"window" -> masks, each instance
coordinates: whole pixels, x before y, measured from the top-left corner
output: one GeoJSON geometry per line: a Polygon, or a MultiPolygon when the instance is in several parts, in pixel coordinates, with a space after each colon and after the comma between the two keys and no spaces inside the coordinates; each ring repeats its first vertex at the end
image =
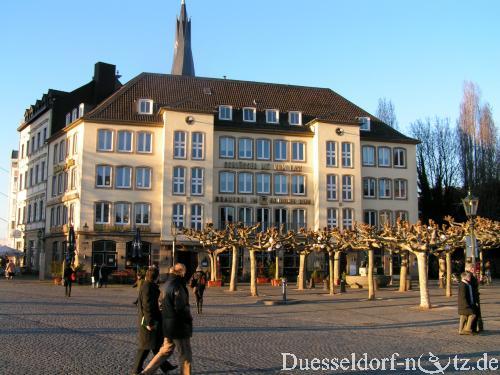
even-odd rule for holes
{"type": "Polygon", "coordinates": [[[383,199],[391,198],[392,194],[391,184],[391,180],[390,179],[382,178],[383,179],[379,179],[379,198],[385,198],[383,199]]]}
{"type": "MultiPolygon", "coordinates": [[[[51,196],[54,197],[57,195],[57,176],[55,175],[52,176],[51,193],[52,191],[51,196]]],[[[21,176],[22,178],[22,175],[21,176]]]]}
{"type": "Polygon", "coordinates": [[[135,223],[141,225],[149,225],[150,221],[150,204],[146,203],[136,203],[134,206],[135,219],[135,223]]]}
{"type": "Polygon", "coordinates": [[[144,114],[149,115],[153,114],[153,101],[148,99],[139,99],[138,104],[138,113],[140,114],[144,114]]]}
{"type": "Polygon", "coordinates": [[[363,131],[370,131],[371,124],[371,120],[370,117],[361,117],[359,118],[360,126],[360,130],[363,131]]]}
{"type": "Polygon", "coordinates": [[[342,166],[345,167],[351,167],[353,166],[352,161],[352,143],[344,142],[342,144],[342,166]]]}
{"type": "Polygon", "coordinates": [[[120,152],[132,152],[132,132],[128,131],[119,131],[118,134],[118,144],[117,151],[120,152]]]}
{"type": "Polygon", "coordinates": [[[64,190],[64,185],[63,174],[61,173],[59,174],[58,175],[57,180],[58,190],[58,194],[62,194],[64,190]]]}
{"type": "Polygon", "coordinates": [[[271,192],[271,174],[259,173],[257,174],[256,175],[256,189],[257,194],[270,194],[271,192]]]}
{"type": "Polygon", "coordinates": [[[191,207],[191,228],[195,230],[201,230],[202,228],[202,205],[198,204],[192,204],[191,207]]]}
{"type": "Polygon", "coordinates": [[[34,182],[33,177],[33,168],[30,168],[29,171],[29,187],[32,187],[34,182]]]}
{"type": "Polygon", "coordinates": [[[186,132],[180,131],[175,131],[174,134],[174,158],[179,159],[185,159],[186,157],[186,132]]]}
{"type": "Polygon", "coordinates": [[[27,218],[27,223],[30,223],[32,218],[31,217],[31,204],[28,205],[28,209],[27,213],[28,211],[27,218]]]}
{"type": "Polygon", "coordinates": [[[72,150],[73,155],[76,155],[78,152],[78,133],[74,133],[73,136],[73,152],[72,150]]]}
{"type": "Polygon", "coordinates": [[[20,173],[19,180],[19,190],[22,190],[23,186],[23,175],[24,174],[20,173]]]}
{"type": "Polygon", "coordinates": [[[29,142],[30,142],[29,139],[26,143],[26,151],[28,157],[30,155],[29,142]]]}
{"type": "Polygon", "coordinates": [[[327,183],[326,181],[326,185],[327,195],[327,200],[337,200],[337,175],[331,174],[330,174],[326,176],[327,183]]]}
{"type": "Polygon", "coordinates": [[[377,226],[377,212],[373,210],[368,210],[364,211],[364,223],[369,225],[372,226],[377,226]]]}
{"type": "Polygon", "coordinates": [[[72,225],[74,222],[74,215],[75,207],[75,203],[71,203],[69,206],[69,223],[72,225]]]}
{"type": "Polygon", "coordinates": [[[185,188],[186,168],[184,167],[174,167],[173,172],[173,194],[185,194],[185,188]]]}
{"type": "Polygon", "coordinates": [[[394,167],[402,168],[406,167],[406,150],[402,148],[395,148],[393,152],[394,152],[393,157],[393,163],[394,167]]]}
{"type": "Polygon", "coordinates": [[[344,208],[342,209],[343,221],[343,228],[346,229],[351,229],[353,224],[354,212],[354,210],[350,208],[344,208]]]}
{"type": "Polygon", "coordinates": [[[65,140],[62,140],[59,144],[59,160],[60,162],[64,161],[66,155],[65,140]]]}
{"type": "Polygon", "coordinates": [[[81,103],[78,108],[78,118],[82,117],[84,115],[85,105],[84,103],[81,103]]]}
{"type": "Polygon", "coordinates": [[[123,166],[121,167],[117,167],[116,170],[116,188],[131,188],[131,181],[132,167],[123,166]]]}
{"type": "Polygon", "coordinates": [[[293,230],[298,231],[301,229],[306,227],[306,211],[303,209],[294,209],[292,212],[292,220],[293,230]]]}
{"type": "Polygon", "coordinates": [[[279,110],[270,109],[266,109],[265,114],[266,112],[266,123],[274,124],[279,123],[279,110]]]}
{"type": "Polygon", "coordinates": [[[275,140],[274,143],[274,156],[276,161],[286,161],[287,159],[287,146],[288,142],[283,140],[275,140]]]}
{"type": "Polygon", "coordinates": [[[100,165],[102,166],[97,166],[96,179],[96,186],[99,187],[111,187],[111,181],[112,167],[110,166],[104,166],[100,165]]]}
{"type": "Polygon", "coordinates": [[[257,139],[256,142],[256,151],[257,155],[256,155],[258,160],[270,160],[271,156],[271,144],[270,140],[264,139],[257,139]]]}
{"type": "Polygon", "coordinates": [[[200,132],[193,132],[192,134],[191,151],[191,158],[194,160],[200,160],[204,159],[204,134],[200,132]]]}
{"type": "Polygon", "coordinates": [[[396,219],[400,219],[398,220],[403,221],[407,222],[409,220],[409,216],[408,211],[396,211],[396,219]]]}
{"type": "Polygon", "coordinates": [[[397,199],[407,199],[407,180],[401,179],[395,179],[394,182],[394,198],[397,199]]]}
{"type": "Polygon", "coordinates": [[[363,194],[364,198],[376,198],[376,180],[373,178],[363,178],[363,194]]]}
{"type": "Polygon", "coordinates": [[[43,128],[43,139],[44,143],[47,138],[47,128],[43,128]]]}
{"type": "Polygon", "coordinates": [[[235,173],[231,172],[220,172],[219,175],[219,189],[220,193],[234,193],[235,191],[235,173]]]}
{"type": "Polygon", "coordinates": [[[219,140],[219,157],[222,158],[234,158],[235,154],[235,142],[234,138],[228,137],[220,137],[219,140]]]}
{"type": "Polygon", "coordinates": [[[375,166],[375,147],[373,146],[362,146],[362,162],[363,166],[375,166]]]}
{"type": "Polygon", "coordinates": [[[37,165],[35,166],[34,179],[34,183],[35,185],[38,184],[39,180],[39,165],[37,165]]]}
{"type": "Polygon", "coordinates": [[[292,111],[290,112],[289,113],[289,124],[292,125],[301,125],[302,123],[302,116],[301,112],[296,111],[292,111]]]}
{"type": "Polygon", "coordinates": [[[110,221],[110,203],[104,202],[97,202],[95,205],[95,223],[98,224],[108,224],[110,221]]]}
{"type": "Polygon", "coordinates": [[[303,175],[293,175],[292,178],[292,195],[305,195],[305,176],[303,175]]]}
{"type": "Polygon", "coordinates": [[[50,227],[54,227],[55,225],[55,207],[52,207],[50,211],[50,227]]]}
{"type": "Polygon", "coordinates": [[[378,166],[381,167],[390,167],[391,159],[391,149],[388,147],[379,147],[378,150],[378,166]]]}
{"type": "Polygon", "coordinates": [[[238,192],[241,193],[245,194],[249,194],[253,193],[253,174],[251,173],[239,173],[238,176],[238,192]]]}
{"type": "Polygon", "coordinates": [[[39,202],[39,220],[43,220],[44,218],[44,209],[43,211],[44,205],[44,201],[42,200],[40,201],[39,202]]]}
{"type": "Polygon", "coordinates": [[[140,167],[136,168],[136,188],[141,189],[150,189],[151,185],[152,169],[148,167],[140,167]]]}
{"type": "Polygon", "coordinates": [[[120,225],[124,225],[129,224],[130,220],[129,215],[130,217],[130,204],[128,203],[116,203],[114,207],[115,215],[115,224],[120,225]]]}
{"type": "Polygon", "coordinates": [[[78,108],[74,108],[72,111],[72,115],[71,120],[72,122],[76,120],[78,117],[78,108]]]}
{"type": "Polygon", "coordinates": [[[327,141],[326,144],[326,163],[327,167],[336,167],[337,165],[336,146],[336,142],[332,141],[327,141]]]}
{"type": "Polygon", "coordinates": [[[110,130],[103,129],[99,129],[98,132],[98,151],[112,151],[113,149],[113,132],[110,130]]]}
{"type": "Polygon", "coordinates": [[[301,161],[301,162],[305,161],[305,143],[301,142],[293,142],[291,143],[292,149],[292,161],[301,161]]]}
{"type": "Polygon", "coordinates": [[[352,175],[343,175],[342,178],[342,200],[345,201],[352,201],[353,199],[353,179],[354,179],[352,175]]]}
{"type": "Polygon", "coordinates": [[[220,229],[224,228],[227,224],[232,223],[233,223],[235,218],[235,214],[234,207],[221,207],[220,210],[220,214],[219,218],[220,222],[220,229]]]}
{"type": "Polygon", "coordinates": [[[327,227],[332,228],[338,227],[338,209],[336,208],[327,208],[327,227]]]}
{"type": "Polygon", "coordinates": [[[204,169],[202,168],[197,167],[191,169],[191,195],[203,195],[204,191],[204,169]]]}
{"type": "Polygon", "coordinates": [[[238,158],[241,159],[252,159],[253,157],[253,140],[248,138],[240,138],[238,141],[238,158]]]}
{"type": "Polygon", "coordinates": [[[41,166],[41,177],[40,181],[42,182],[45,181],[45,161],[42,161],[41,166]]]}
{"type": "Polygon", "coordinates": [[[76,168],[72,168],[70,172],[70,189],[74,190],[76,187],[77,174],[77,170],[76,168]]]}
{"type": "Polygon", "coordinates": [[[37,210],[38,206],[36,202],[34,202],[33,205],[33,220],[31,221],[36,222],[38,219],[37,214],[37,210]]]}
{"type": "Polygon", "coordinates": [[[36,143],[37,145],[37,149],[41,147],[41,134],[39,131],[37,134],[37,139],[36,143]]]}
{"type": "Polygon", "coordinates": [[[219,119],[222,120],[228,120],[228,121],[232,120],[232,107],[230,106],[221,105],[220,107],[219,105],[219,119]]]}
{"type": "Polygon", "coordinates": [[[138,132],[137,135],[137,152],[140,153],[151,153],[152,151],[152,133],[146,132],[138,132]]]}
{"type": "Polygon", "coordinates": [[[238,210],[238,221],[242,223],[243,225],[248,226],[252,225],[253,221],[252,208],[248,207],[240,207],[238,210]]]}
{"type": "Polygon", "coordinates": [[[54,165],[58,163],[58,156],[59,158],[58,150],[58,146],[59,148],[58,144],[55,144],[53,150],[54,154],[53,152],[53,163],[54,165]]]}
{"type": "Polygon", "coordinates": [[[274,211],[274,223],[277,228],[281,227],[282,225],[285,226],[285,230],[287,230],[286,226],[287,222],[288,213],[287,209],[281,208],[276,208],[274,211]]]}
{"type": "Polygon", "coordinates": [[[269,208],[257,208],[256,215],[257,223],[260,223],[260,231],[264,231],[269,228],[270,224],[271,217],[269,208]]]}
{"type": "Polygon", "coordinates": [[[288,177],[287,175],[279,174],[275,174],[274,177],[274,193],[278,195],[284,195],[288,194],[288,177]]]}
{"type": "Polygon", "coordinates": [[[33,154],[36,150],[35,136],[33,136],[31,142],[31,153],[33,154]]]}
{"type": "Polygon", "coordinates": [[[246,122],[255,122],[256,120],[256,109],[254,108],[243,108],[243,121],[246,122]]]}
{"type": "Polygon", "coordinates": [[[65,119],[65,124],[66,126],[70,124],[71,122],[71,113],[67,113],[65,119]]]}
{"type": "Polygon", "coordinates": [[[61,206],[57,206],[56,209],[56,226],[62,225],[61,224],[61,206]]]}
{"type": "Polygon", "coordinates": [[[380,216],[379,218],[380,226],[384,226],[385,224],[392,225],[392,212],[387,210],[383,210],[385,211],[380,211],[380,216]]]}
{"type": "Polygon", "coordinates": [[[182,204],[174,204],[173,206],[172,217],[172,221],[175,228],[180,229],[184,228],[184,205],[182,204]]]}

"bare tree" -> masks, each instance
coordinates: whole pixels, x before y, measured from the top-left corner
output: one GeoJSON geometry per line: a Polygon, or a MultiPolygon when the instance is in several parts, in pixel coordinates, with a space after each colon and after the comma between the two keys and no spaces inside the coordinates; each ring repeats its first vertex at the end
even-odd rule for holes
{"type": "Polygon", "coordinates": [[[379,98],[376,116],[385,123],[395,129],[399,129],[398,123],[395,112],[395,107],[391,100],[384,97],[385,98],[379,98]]]}

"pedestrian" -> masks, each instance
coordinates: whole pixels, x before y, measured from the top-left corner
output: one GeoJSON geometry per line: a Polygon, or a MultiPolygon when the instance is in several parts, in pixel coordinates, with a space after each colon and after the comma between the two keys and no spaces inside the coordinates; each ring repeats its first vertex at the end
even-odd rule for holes
{"type": "Polygon", "coordinates": [[[163,332],[164,337],[162,345],[158,352],[145,369],[140,373],[143,375],[154,374],[156,370],[169,357],[177,346],[181,366],[180,375],[191,375],[192,352],[190,342],[193,326],[189,303],[189,295],[185,280],[186,268],[183,264],[177,263],[174,267],[173,277],[166,284],[166,288],[163,288],[160,298],[163,332]]]}
{"type": "MultiPolygon", "coordinates": [[[[157,283],[159,275],[159,271],[157,267],[150,267],[147,271],[144,279],[140,286],[137,305],[138,309],[138,321],[139,325],[138,340],[138,348],[134,365],[133,374],[139,374],[143,369],[143,364],[151,350],[156,355],[163,341],[162,326],[161,322],[162,316],[159,307],[158,302],[160,291],[157,283]]],[[[178,367],[166,361],[159,366],[165,374],[178,367]]]]}
{"type": "Polygon", "coordinates": [[[476,315],[475,323],[473,327],[474,332],[480,333],[479,332],[483,331],[483,324],[481,312],[480,300],[479,283],[476,277],[476,267],[471,263],[467,263],[465,267],[466,272],[470,275],[470,284],[473,291],[473,295],[476,307],[476,315]]]}
{"type": "Polygon", "coordinates": [[[65,296],[67,297],[71,297],[72,283],[76,279],[74,270],[73,269],[71,265],[72,264],[66,263],[64,269],[64,274],[63,274],[65,289],[65,296]]]}
{"type": "MultiPolygon", "coordinates": [[[[144,281],[144,279],[143,275],[139,272],[137,274],[136,281],[133,285],[132,287],[135,288],[137,288],[138,292],[138,296],[140,293],[141,287],[144,281]]],[[[139,297],[137,297],[133,304],[136,305],[138,304],[139,297]]]]}
{"type": "Polygon", "coordinates": [[[488,261],[486,261],[484,267],[485,282],[488,286],[489,285],[492,283],[491,270],[491,263],[488,259],[488,261]]]}
{"type": "Polygon", "coordinates": [[[476,302],[474,298],[474,293],[473,288],[471,284],[471,276],[469,272],[463,272],[461,275],[461,282],[459,283],[458,302],[458,313],[460,317],[459,328],[459,335],[469,335],[473,333],[473,329],[476,322],[477,314],[476,302]]]}
{"type": "Polygon", "coordinates": [[[207,277],[205,273],[201,268],[202,267],[197,267],[196,272],[192,276],[189,284],[192,289],[196,299],[197,311],[198,314],[202,314],[203,304],[203,296],[206,286],[207,281],[207,277]]]}
{"type": "Polygon", "coordinates": [[[11,260],[9,260],[9,262],[6,267],[5,273],[7,278],[10,280],[12,280],[15,275],[15,265],[13,261],[11,260]]]}
{"type": "Polygon", "coordinates": [[[107,288],[108,281],[108,277],[107,268],[105,264],[103,262],[99,269],[99,287],[103,287],[107,288]]]}
{"type": "Polygon", "coordinates": [[[99,286],[99,276],[100,270],[97,264],[98,263],[94,263],[92,270],[92,277],[91,275],[92,281],[92,288],[98,288],[99,286]]]}

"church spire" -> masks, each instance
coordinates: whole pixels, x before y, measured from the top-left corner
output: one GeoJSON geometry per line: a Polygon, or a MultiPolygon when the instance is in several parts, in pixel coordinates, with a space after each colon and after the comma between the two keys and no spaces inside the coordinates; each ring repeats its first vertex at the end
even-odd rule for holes
{"type": "Polygon", "coordinates": [[[174,59],[172,67],[172,74],[177,75],[195,76],[195,72],[191,46],[191,21],[187,15],[185,0],[182,0],[181,7],[180,17],[177,18],[176,29],[176,36],[174,54],[174,59]]]}

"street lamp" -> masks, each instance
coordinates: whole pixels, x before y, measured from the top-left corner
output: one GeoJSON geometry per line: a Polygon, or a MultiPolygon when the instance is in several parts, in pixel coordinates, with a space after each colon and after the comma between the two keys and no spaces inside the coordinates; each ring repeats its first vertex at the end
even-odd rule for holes
{"type": "Polygon", "coordinates": [[[474,217],[476,217],[479,200],[478,198],[472,196],[470,189],[466,198],[462,199],[463,206],[467,217],[471,220],[470,230],[471,252],[471,262],[475,270],[476,245],[474,233],[474,217]]]}

